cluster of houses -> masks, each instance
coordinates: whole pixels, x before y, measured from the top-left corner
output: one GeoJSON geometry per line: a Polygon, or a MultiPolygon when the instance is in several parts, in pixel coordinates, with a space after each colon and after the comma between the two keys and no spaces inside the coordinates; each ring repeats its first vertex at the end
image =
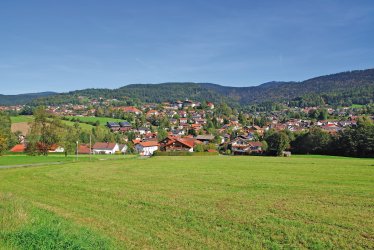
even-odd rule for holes
{"type": "MultiPolygon", "coordinates": [[[[330,133],[336,133],[347,127],[356,126],[357,116],[352,115],[352,110],[348,108],[336,109],[328,108],[328,114],[345,115],[349,114],[349,118],[336,120],[314,121],[306,119],[281,119],[289,110],[248,114],[247,117],[265,117],[266,121],[262,127],[254,125],[241,124],[238,114],[226,116],[216,111],[215,105],[210,102],[205,103],[202,108],[202,103],[188,100],[171,102],[166,102],[159,104],[145,104],[139,107],[129,106],[110,106],[111,112],[119,112],[123,114],[131,114],[139,120],[142,116],[142,124],[137,124],[133,121],[107,122],[106,126],[112,133],[119,133],[129,142],[127,136],[130,131],[136,138],[131,142],[134,146],[135,151],[142,155],[150,156],[156,151],[182,151],[193,152],[196,145],[214,143],[217,147],[223,145],[234,154],[250,154],[262,152],[262,143],[257,140],[266,132],[271,129],[278,131],[287,130],[295,132],[308,130],[312,127],[318,127],[330,133]],[[166,120],[168,125],[165,129],[167,136],[159,141],[155,121],[160,122],[166,120]],[[214,121],[215,136],[211,135],[209,128],[214,121]]],[[[55,115],[76,117],[83,116],[94,116],[99,108],[105,107],[116,101],[115,99],[105,100],[101,98],[89,100],[89,104],[51,106],[47,107],[47,111],[55,115]]],[[[125,154],[128,148],[125,144],[98,142],[91,146],[82,144],[78,148],[78,154],[125,154]]],[[[307,114],[319,107],[309,107],[307,108],[295,108],[291,110],[307,114]]],[[[15,152],[25,151],[25,146],[18,145],[11,150],[15,152]]],[[[50,152],[64,152],[64,149],[57,146],[51,147],[50,152]]],[[[13,106],[17,111],[21,110],[23,106],[13,106]]],[[[5,109],[10,107],[0,107],[5,109]]]]}
{"type": "MultiPolygon", "coordinates": [[[[194,152],[194,148],[198,145],[205,145],[210,143],[216,138],[212,135],[199,135],[195,137],[191,136],[176,136],[171,134],[159,141],[156,137],[145,137],[142,139],[135,139],[131,142],[134,144],[134,148],[136,152],[143,156],[149,156],[153,155],[155,151],[164,151],[168,152],[173,151],[177,151],[194,152]]],[[[113,143],[109,142],[96,142],[91,147],[87,144],[78,144],[78,154],[127,154],[128,146],[124,144],[113,143]]],[[[254,141],[249,137],[244,136],[240,136],[230,141],[227,145],[232,151],[233,154],[241,154],[262,153],[262,142],[254,141]]],[[[65,152],[64,148],[54,143],[48,150],[49,153],[63,153],[65,152]]],[[[18,144],[11,149],[11,152],[16,153],[22,153],[26,151],[26,144],[18,144]]],[[[216,150],[210,149],[209,152],[217,152],[216,150]]]]}

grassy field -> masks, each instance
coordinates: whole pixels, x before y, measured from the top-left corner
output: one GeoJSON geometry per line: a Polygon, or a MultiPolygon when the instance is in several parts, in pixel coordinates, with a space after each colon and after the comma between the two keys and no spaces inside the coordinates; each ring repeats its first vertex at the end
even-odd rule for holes
{"type": "Polygon", "coordinates": [[[91,155],[91,159],[88,155],[79,155],[77,160],[76,155],[69,155],[66,157],[62,154],[50,154],[47,156],[30,156],[23,154],[16,154],[12,155],[6,155],[0,157],[0,168],[4,166],[28,165],[38,164],[59,163],[70,163],[78,161],[79,162],[92,161],[115,160],[124,159],[128,159],[136,157],[135,155],[91,155]]]}
{"type": "MultiPolygon", "coordinates": [[[[91,129],[95,127],[89,124],[83,123],[78,123],[80,128],[84,131],[90,132],[93,130],[91,129]]],[[[70,121],[62,120],[63,123],[70,126],[74,126],[75,124],[75,122],[70,121]]]]}
{"type": "MultiPolygon", "coordinates": [[[[26,134],[30,127],[28,123],[33,121],[33,116],[13,116],[11,117],[12,127],[12,132],[20,131],[24,133],[22,134],[26,134]]],[[[83,130],[88,132],[92,131],[93,126],[88,124],[83,123],[79,123],[79,127],[83,130]]],[[[75,122],[70,121],[62,120],[63,123],[68,125],[70,126],[74,126],[75,122]]],[[[84,118],[83,117],[79,117],[83,122],[84,118]]],[[[87,118],[91,118],[89,117],[84,117],[87,118]]],[[[105,123],[102,124],[105,125],[105,123]]]]}
{"type": "Polygon", "coordinates": [[[233,249],[238,248],[251,249],[272,248],[347,249],[374,248],[374,160],[333,157],[321,157],[295,156],[288,158],[211,156],[207,157],[156,157],[145,159],[132,157],[120,160],[71,163],[59,165],[0,170],[0,248],[55,249],[69,249],[178,248],[210,248],[233,249]]]}
{"type": "Polygon", "coordinates": [[[351,108],[361,108],[365,106],[363,105],[357,104],[353,104],[352,103],[351,108]]]}
{"type": "Polygon", "coordinates": [[[119,119],[103,117],[72,117],[68,116],[64,118],[72,119],[75,118],[75,119],[79,119],[82,122],[94,122],[99,121],[101,126],[102,125],[105,126],[107,122],[120,122],[124,121],[123,119],[119,119]]]}
{"type": "Polygon", "coordinates": [[[31,116],[19,115],[21,116],[13,116],[9,117],[11,118],[12,125],[14,123],[29,122],[32,122],[34,118],[33,118],[32,114],[31,116]]]}

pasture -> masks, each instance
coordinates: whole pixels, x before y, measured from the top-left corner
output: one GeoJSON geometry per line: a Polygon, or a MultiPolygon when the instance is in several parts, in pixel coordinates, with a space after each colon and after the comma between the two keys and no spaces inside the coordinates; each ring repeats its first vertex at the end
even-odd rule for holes
{"type": "Polygon", "coordinates": [[[25,123],[32,122],[34,119],[35,118],[31,115],[20,115],[18,116],[13,116],[9,117],[11,118],[12,125],[14,123],[25,123]]]}
{"type": "Polygon", "coordinates": [[[94,122],[99,121],[101,126],[102,125],[105,126],[107,122],[121,122],[125,120],[121,119],[112,118],[104,117],[91,117],[87,116],[83,117],[73,116],[65,116],[65,118],[70,120],[75,119],[79,119],[80,122],[85,123],[90,122],[94,122]]]}
{"type": "Polygon", "coordinates": [[[293,156],[289,158],[261,157],[198,156],[194,157],[154,157],[147,159],[128,157],[120,160],[67,163],[63,164],[28,168],[0,169],[0,248],[85,249],[97,248],[105,249],[142,248],[201,248],[246,249],[277,248],[341,249],[374,248],[374,160],[318,156],[293,156]]]}

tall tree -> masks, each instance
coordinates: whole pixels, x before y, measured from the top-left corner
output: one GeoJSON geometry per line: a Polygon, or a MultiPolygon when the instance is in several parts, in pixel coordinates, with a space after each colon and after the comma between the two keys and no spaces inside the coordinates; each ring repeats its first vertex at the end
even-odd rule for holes
{"type": "Polygon", "coordinates": [[[265,141],[267,142],[268,146],[268,151],[273,155],[278,155],[278,156],[282,155],[283,151],[287,149],[289,146],[290,140],[286,133],[282,132],[274,132],[269,135],[265,137],[265,141]]]}
{"type": "Polygon", "coordinates": [[[61,123],[58,119],[54,117],[50,118],[44,107],[37,107],[34,112],[34,120],[31,125],[31,131],[29,136],[28,151],[32,154],[39,153],[44,155],[48,155],[48,152],[53,144],[59,143],[59,137],[60,135],[58,130],[60,129],[61,123]]]}

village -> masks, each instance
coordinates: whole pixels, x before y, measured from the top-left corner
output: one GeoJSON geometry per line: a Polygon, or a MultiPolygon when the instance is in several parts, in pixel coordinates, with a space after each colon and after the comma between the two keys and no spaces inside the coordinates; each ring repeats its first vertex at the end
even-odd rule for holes
{"type": "MultiPolygon", "coordinates": [[[[76,154],[116,154],[137,153],[143,156],[150,156],[156,152],[205,152],[213,154],[219,153],[237,155],[259,155],[265,150],[267,146],[263,135],[268,131],[290,131],[296,133],[302,133],[313,127],[317,127],[330,134],[335,134],[347,127],[355,127],[360,113],[360,109],[349,107],[334,109],[330,107],[308,107],[300,108],[296,107],[273,111],[246,113],[236,111],[225,104],[216,105],[210,101],[202,103],[190,100],[167,102],[159,104],[145,104],[137,106],[121,106],[117,100],[113,99],[108,100],[101,99],[92,99],[83,104],[67,104],[55,106],[47,106],[46,110],[49,114],[60,117],[64,120],[79,123],[86,123],[93,126],[103,126],[121,140],[97,141],[91,144],[77,141],[76,154]],[[103,116],[106,120],[105,124],[99,123],[103,116]]],[[[16,114],[23,114],[29,107],[22,105],[0,107],[1,110],[16,114]]],[[[27,132],[21,135],[20,143],[12,148],[11,152],[24,152],[27,147],[27,132]]],[[[54,145],[49,149],[50,153],[64,153],[64,148],[59,145],[54,145]]],[[[81,100],[88,98],[82,97],[77,97],[81,100]]]]}

